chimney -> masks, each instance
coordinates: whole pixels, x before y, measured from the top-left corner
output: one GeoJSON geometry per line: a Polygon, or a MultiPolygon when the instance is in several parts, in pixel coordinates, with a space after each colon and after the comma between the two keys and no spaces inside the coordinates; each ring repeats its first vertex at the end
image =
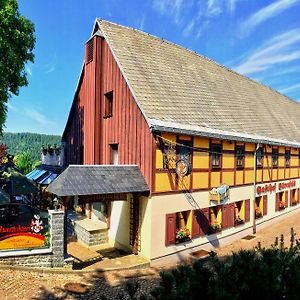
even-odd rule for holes
{"type": "Polygon", "coordinates": [[[41,156],[42,164],[46,165],[55,166],[62,166],[62,154],[61,147],[57,147],[57,145],[53,145],[55,146],[53,147],[49,145],[48,146],[47,148],[43,146],[42,145],[41,152],[42,150],[41,156]]]}

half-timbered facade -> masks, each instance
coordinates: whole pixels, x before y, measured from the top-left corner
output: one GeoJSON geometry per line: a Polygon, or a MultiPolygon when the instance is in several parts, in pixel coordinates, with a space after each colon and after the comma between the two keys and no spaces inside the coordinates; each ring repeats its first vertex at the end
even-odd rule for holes
{"type": "Polygon", "coordinates": [[[257,227],[267,226],[287,214],[295,212],[300,206],[300,108],[299,104],[271,89],[227,69],[204,57],[174,44],[136,30],[97,19],[91,36],[85,47],[85,58],[70,113],[62,140],[65,151],[66,164],[101,165],[138,165],[149,188],[149,196],[135,194],[138,204],[133,205],[131,201],[106,201],[104,196],[92,201],[81,195],[81,203],[87,206],[90,219],[99,218],[97,202],[106,203],[108,207],[104,221],[109,219],[109,242],[130,250],[133,246],[132,237],[137,236],[137,252],[155,263],[168,259],[178,259],[200,249],[221,245],[250,233],[257,227]],[[118,239],[114,228],[122,227],[122,239],[118,239]],[[135,218],[134,234],[132,235],[132,214],[135,218]]]}

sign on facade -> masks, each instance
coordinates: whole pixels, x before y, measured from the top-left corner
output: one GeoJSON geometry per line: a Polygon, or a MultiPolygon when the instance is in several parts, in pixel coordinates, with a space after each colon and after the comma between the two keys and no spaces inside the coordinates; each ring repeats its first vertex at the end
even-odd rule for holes
{"type": "Polygon", "coordinates": [[[10,204],[1,208],[2,212],[0,216],[0,251],[4,250],[6,251],[19,250],[21,249],[26,250],[36,248],[46,248],[50,247],[50,229],[48,217],[48,213],[43,211],[38,210],[26,205],[10,204]]]}

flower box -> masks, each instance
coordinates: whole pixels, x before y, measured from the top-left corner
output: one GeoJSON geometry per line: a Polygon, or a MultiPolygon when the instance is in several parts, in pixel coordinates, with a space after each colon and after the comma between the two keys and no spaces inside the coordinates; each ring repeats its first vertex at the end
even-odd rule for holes
{"type": "Polygon", "coordinates": [[[191,240],[190,232],[189,229],[177,229],[176,232],[176,243],[181,243],[191,240]]]}
{"type": "Polygon", "coordinates": [[[221,224],[217,223],[212,223],[214,224],[210,224],[208,230],[208,234],[214,234],[220,232],[221,232],[222,229],[221,224]]]}

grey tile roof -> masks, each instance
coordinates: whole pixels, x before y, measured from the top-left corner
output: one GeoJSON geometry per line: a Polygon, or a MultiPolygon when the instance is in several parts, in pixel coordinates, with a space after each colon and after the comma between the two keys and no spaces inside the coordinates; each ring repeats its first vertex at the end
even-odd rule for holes
{"type": "Polygon", "coordinates": [[[276,144],[283,144],[300,147],[300,105],[296,102],[269,88],[228,69],[196,53],[174,44],[142,32],[102,20],[96,20],[101,32],[108,43],[131,90],[150,127],[156,129],[193,132],[193,134],[212,136],[234,137],[238,140],[243,139],[276,144]]]}
{"type": "Polygon", "coordinates": [[[47,188],[48,191],[59,196],[90,195],[119,193],[140,192],[148,192],[149,189],[141,172],[138,166],[132,165],[70,165],[67,169],[60,174],[47,188]]]}

